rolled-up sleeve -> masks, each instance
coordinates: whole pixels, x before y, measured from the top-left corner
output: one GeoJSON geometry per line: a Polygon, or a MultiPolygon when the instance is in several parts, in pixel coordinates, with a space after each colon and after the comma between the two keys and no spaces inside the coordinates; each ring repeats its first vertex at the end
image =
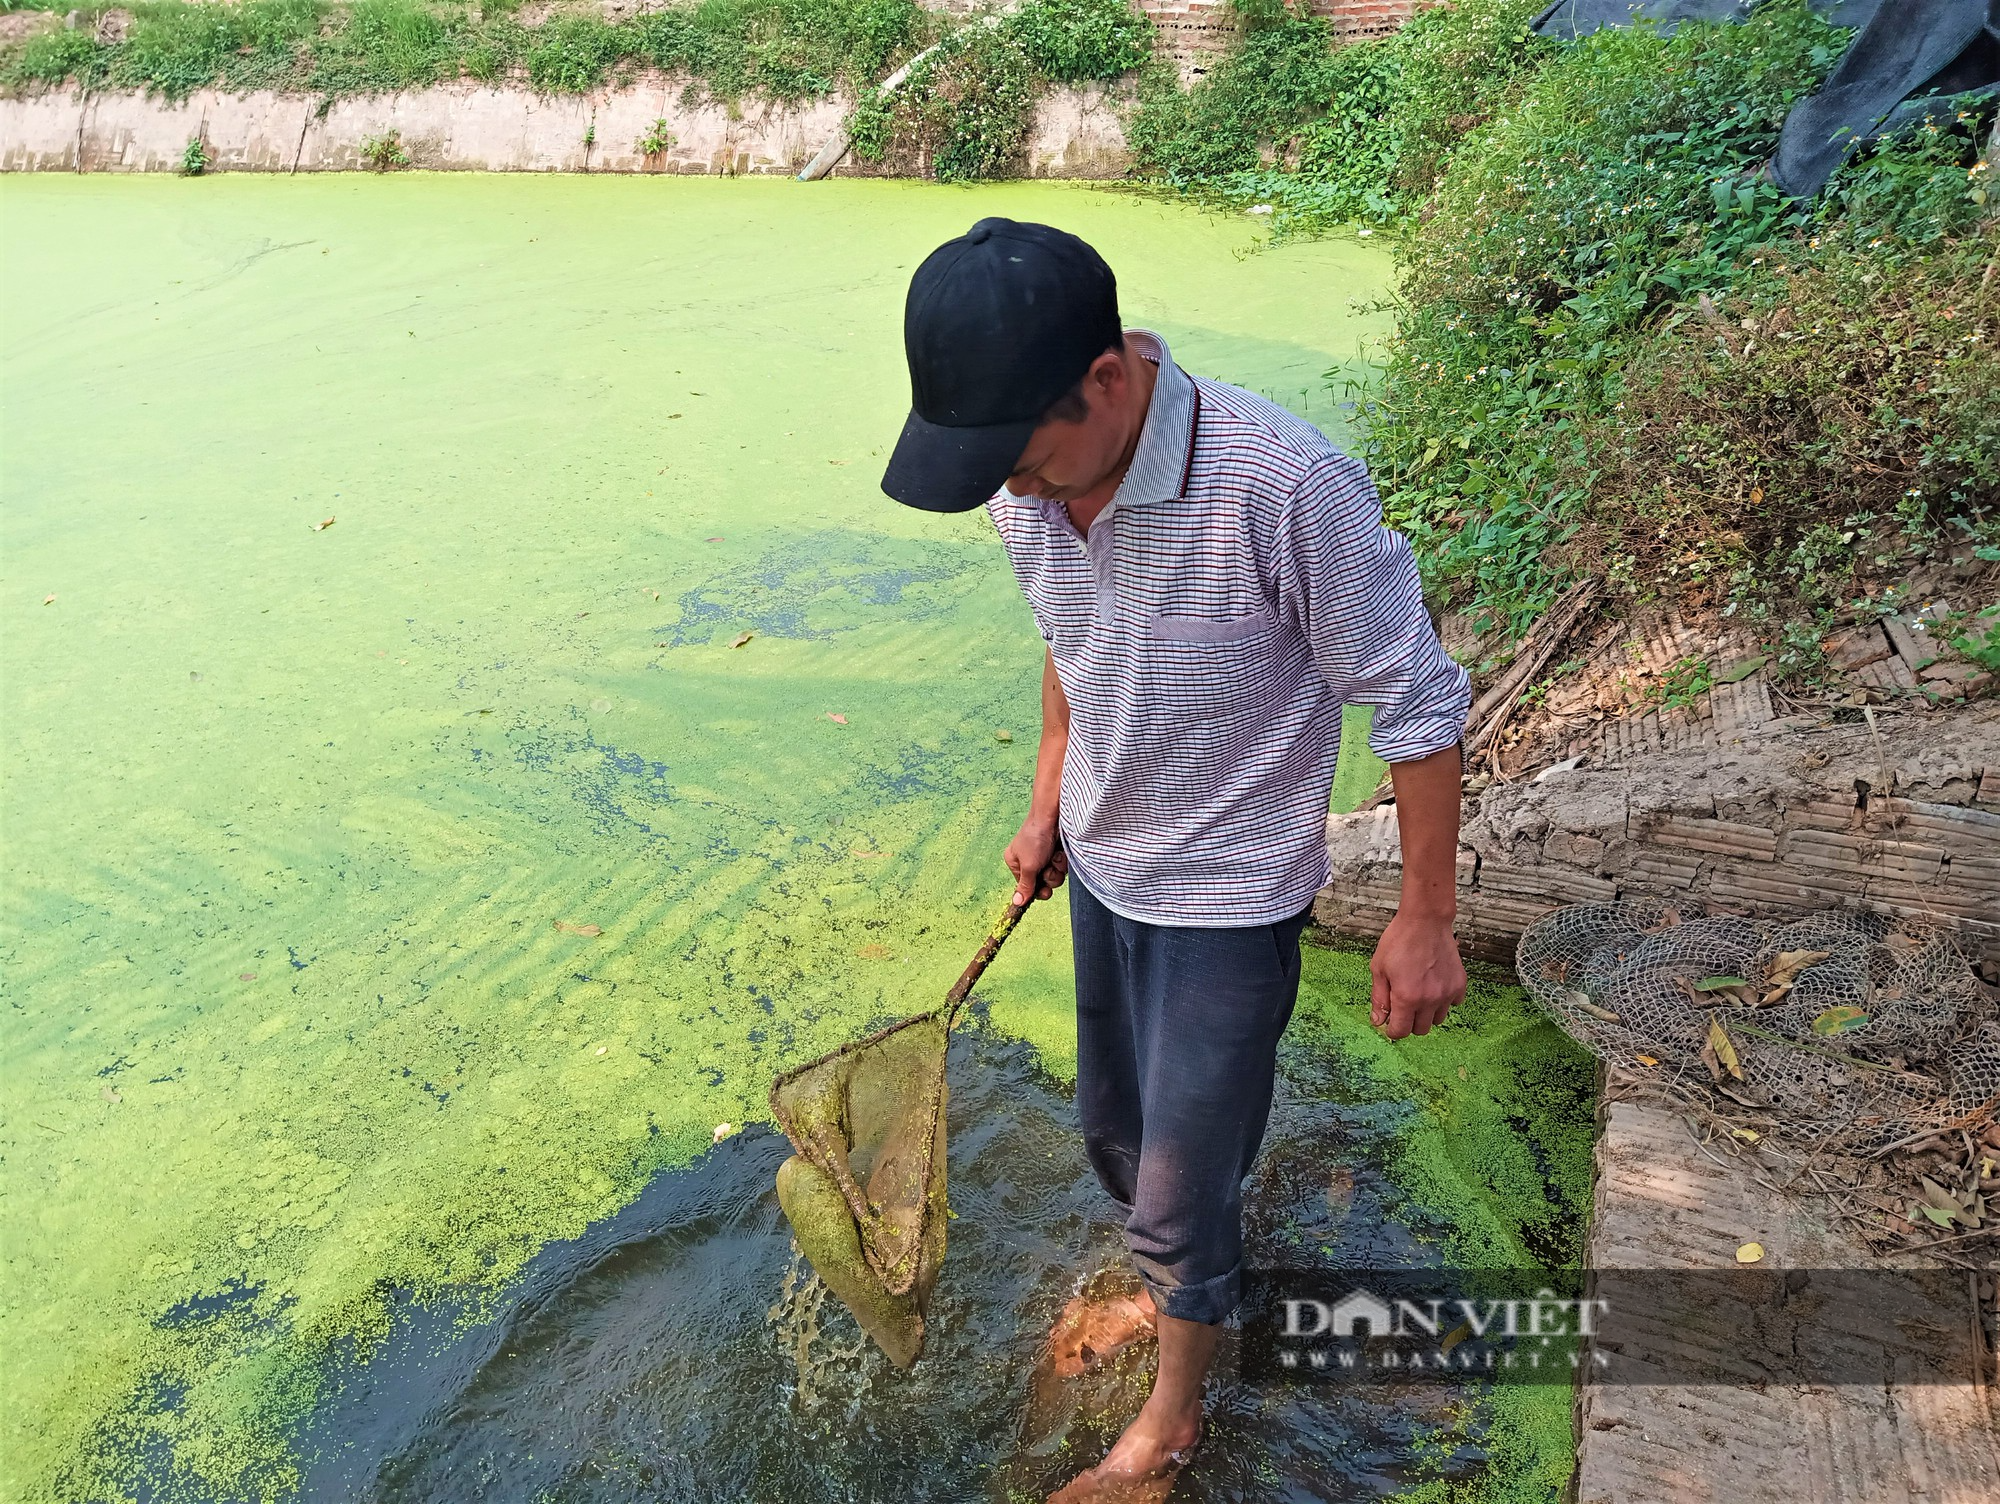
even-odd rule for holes
{"type": "Polygon", "coordinates": [[[1363,463],[1346,456],[1332,456],[1312,467],[1279,520],[1273,541],[1273,577],[1279,608],[1305,635],[1324,680],[1341,700],[1375,707],[1370,746],[1390,763],[1416,760],[1456,744],[1463,735],[1470,702],[1469,676],[1443,649],[1424,606],[1416,564],[1406,538],[1383,525],[1379,497],[1363,463]]]}

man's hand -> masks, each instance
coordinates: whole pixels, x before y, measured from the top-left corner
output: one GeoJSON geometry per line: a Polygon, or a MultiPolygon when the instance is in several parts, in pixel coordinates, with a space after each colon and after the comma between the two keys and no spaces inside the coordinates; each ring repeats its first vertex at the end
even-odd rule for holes
{"type": "Polygon", "coordinates": [[[1061,851],[1055,821],[1031,815],[1005,850],[1004,861],[1018,882],[1014,902],[1023,905],[1033,897],[1047,900],[1067,876],[1066,855],[1061,851]]]}
{"type": "Polygon", "coordinates": [[[1392,1039],[1425,1034],[1463,1000],[1467,981],[1451,926],[1456,915],[1455,870],[1459,826],[1461,756],[1457,746],[1418,759],[1391,765],[1404,870],[1399,910],[1381,936],[1372,961],[1372,1022],[1392,1039]]]}
{"type": "Polygon", "coordinates": [[[1372,989],[1371,1022],[1391,1039],[1424,1034],[1447,1017],[1452,1007],[1464,1000],[1466,976],[1449,919],[1421,918],[1399,912],[1382,934],[1371,961],[1372,989]]]}

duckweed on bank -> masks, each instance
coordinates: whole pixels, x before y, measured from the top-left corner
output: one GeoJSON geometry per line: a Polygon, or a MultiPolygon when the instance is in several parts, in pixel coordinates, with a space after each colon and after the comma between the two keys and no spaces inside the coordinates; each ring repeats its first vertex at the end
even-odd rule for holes
{"type": "MultiPolygon", "coordinates": [[[[390,179],[4,180],[5,511],[5,829],[5,1410],[0,1497],[122,1497],[139,1464],[170,1468],[188,1497],[281,1497],[297,1477],[287,1429],[313,1407],[326,1344],[382,1331],[406,1294],[500,1287],[538,1246],[577,1233],[710,1143],[716,1123],[757,1120],[774,1070],[941,995],[987,925],[1032,758],[1039,643],[985,524],[896,509],[875,486],[907,399],[897,328],[907,271],[928,248],[987,212],[1054,220],[1089,235],[1119,270],[1131,319],[1162,329],[1189,366],[1266,390],[1337,431],[1321,372],[1358,366],[1388,266],[1365,246],[1307,245],[1246,258],[1251,229],[1164,204],[1067,188],[402,176],[390,179]]],[[[1063,919],[1038,912],[993,974],[993,1021],[1063,1070],[1071,1048],[1063,919]]]]}

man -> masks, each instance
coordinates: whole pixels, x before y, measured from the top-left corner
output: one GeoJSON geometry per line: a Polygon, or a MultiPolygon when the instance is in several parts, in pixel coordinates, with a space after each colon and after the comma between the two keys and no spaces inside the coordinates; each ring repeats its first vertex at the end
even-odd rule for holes
{"type": "Polygon", "coordinates": [[[1157,1327],[1159,1374],[1145,1406],[1103,1461],[1055,1496],[1062,1501],[1160,1495],[1200,1435],[1202,1378],[1241,1289],[1241,1187],[1265,1134],[1278,1044],[1297,998],[1300,935],[1329,866],[1322,837],[1345,702],[1375,707],[1371,745],[1392,765],[1405,866],[1400,906],[1373,959],[1373,1020],[1392,1037],[1426,1033],[1463,997],[1465,980],[1452,929],[1466,674],[1443,653],[1424,609],[1409,545],[1385,527],[1366,470],[1293,415],[1241,389],[1186,375],[1157,335],[1121,328],[1112,271],[1081,239],[1048,227],[989,218],[933,253],[914,274],[905,314],[914,406],[882,480],[891,498],[945,513],[986,504],[1045,642],[1042,736],[1027,818],[1005,854],[1022,898],[1070,885],[1078,1010],[1078,1100],[1087,1153],[1105,1189],[1126,1213],[1126,1239],[1143,1287],[1125,1336],[1157,1327]]]}

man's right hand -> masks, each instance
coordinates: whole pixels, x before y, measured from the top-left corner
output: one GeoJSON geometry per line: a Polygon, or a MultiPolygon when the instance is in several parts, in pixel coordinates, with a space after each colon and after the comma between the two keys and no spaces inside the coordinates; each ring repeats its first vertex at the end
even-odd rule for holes
{"type": "Polygon", "coordinates": [[[1066,857],[1061,848],[1055,820],[1031,815],[1005,850],[1004,861],[1018,884],[1013,902],[1024,905],[1031,897],[1047,899],[1068,875],[1066,857]]]}

